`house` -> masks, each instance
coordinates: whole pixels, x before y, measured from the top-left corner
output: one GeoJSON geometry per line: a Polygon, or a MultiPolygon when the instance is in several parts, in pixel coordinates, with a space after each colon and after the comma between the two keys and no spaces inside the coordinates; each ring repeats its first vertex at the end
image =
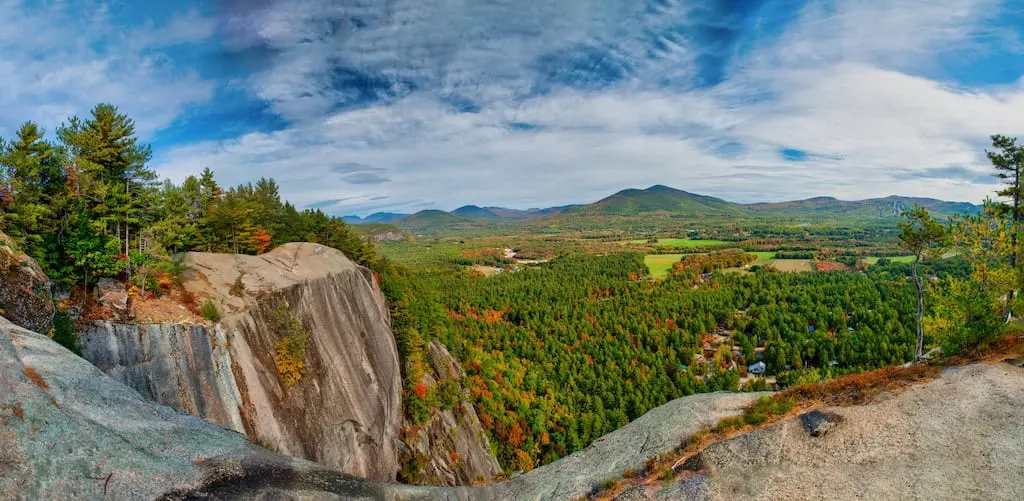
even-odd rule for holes
{"type": "Polygon", "coordinates": [[[748,373],[756,375],[763,375],[766,370],[766,364],[763,362],[756,362],[748,367],[748,373]]]}

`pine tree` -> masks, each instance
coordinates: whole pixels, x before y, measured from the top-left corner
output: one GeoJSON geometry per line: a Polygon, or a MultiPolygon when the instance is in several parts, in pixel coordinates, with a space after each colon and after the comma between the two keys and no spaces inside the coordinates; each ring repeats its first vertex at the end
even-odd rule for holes
{"type": "Polygon", "coordinates": [[[1016,289],[1020,287],[1021,274],[1018,268],[1018,241],[1022,194],[1021,189],[1022,164],[1024,164],[1024,147],[1018,146],[1015,138],[999,135],[992,135],[991,140],[994,151],[985,151],[996,172],[996,177],[1007,186],[996,194],[1011,200],[1010,204],[1002,204],[1002,208],[1011,214],[1011,244],[1010,265],[1018,277],[1018,286],[1009,292],[1006,315],[1008,322],[1012,317],[1012,305],[1015,295],[1016,289]]]}
{"type": "Polygon", "coordinates": [[[901,232],[899,236],[902,247],[914,256],[912,268],[912,273],[917,293],[917,339],[915,353],[915,360],[919,360],[923,352],[923,320],[924,290],[919,271],[919,263],[923,257],[932,257],[944,244],[946,240],[946,233],[945,228],[933,219],[926,209],[916,205],[913,209],[904,213],[899,224],[901,232]]]}

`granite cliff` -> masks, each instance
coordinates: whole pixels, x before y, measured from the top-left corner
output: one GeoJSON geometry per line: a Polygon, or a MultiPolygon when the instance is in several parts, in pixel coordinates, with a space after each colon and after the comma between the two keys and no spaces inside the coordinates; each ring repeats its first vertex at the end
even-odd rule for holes
{"type": "MultiPolygon", "coordinates": [[[[308,459],[356,476],[379,480],[394,480],[398,471],[398,453],[407,448],[398,441],[402,423],[399,360],[386,302],[372,272],[352,262],[337,250],[316,244],[292,243],[260,256],[190,253],[185,256],[184,288],[199,301],[213,300],[223,317],[218,323],[169,323],[149,324],[103,321],[85,325],[79,338],[84,357],[108,375],[139,391],[143,396],[236,431],[283,454],[308,459]],[[288,351],[296,338],[301,349],[288,351]]],[[[490,480],[501,471],[489,448],[470,404],[462,402],[459,412],[434,412],[429,425],[417,430],[419,451],[427,465],[422,482],[445,485],[465,484],[474,479],[490,480]]],[[[461,371],[442,346],[432,347],[443,352],[451,371],[461,371]]]]}
{"type": "Polygon", "coordinates": [[[97,323],[87,326],[79,337],[85,357],[106,373],[155,401],[182,410],[239,432],[283,454],[305,458],[359,477],[393,481],[397,471],[396,442],[402,415],[398,354],[384,305],[372,273],[347,259],[340,251],[316,244],[289,243],[261,256],[187,253],[184,287],[201,301],[214,301],[223,318],[216,325],[97,323]],[[302,337],[300,349],[288,356],[277,353],[292,335],[302,337]]]}

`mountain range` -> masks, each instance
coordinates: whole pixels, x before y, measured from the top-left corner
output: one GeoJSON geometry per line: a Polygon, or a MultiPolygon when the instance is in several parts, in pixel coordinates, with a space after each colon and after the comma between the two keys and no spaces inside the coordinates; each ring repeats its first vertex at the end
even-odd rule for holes
{"type": "Polygon", "coordinates": [[[662,215],[683,218],[714,218],[723,217],[742,218],[777,217],[790,219],[871,220],[895,219],[903,211],[915,205],[921,205],[941,219],[959,213],[972,213],[980,210],[980,206],[966,202],[953,202],[928,198],[895,196],[851,201],[841,200],[831,197],[816,197],[802,200],[767,203],[740,204],[709,196],[692,193],[662,185],[657,185],[644,189],[625,189],[591,204],[522,210],[499,207],[462,206],[450,212],[433,209],[410,214],[386,212],[375,213],[365,218],[346,216],[345,220],[353,224],[372,223],[390,223],[409,231],[428,232],[439,228],[452,229],[464,229],[477,228],[486,223],[511,223],[535,219],[556,222],[560,219],[578,217],[634,217],[648,215],[662,215]]]}

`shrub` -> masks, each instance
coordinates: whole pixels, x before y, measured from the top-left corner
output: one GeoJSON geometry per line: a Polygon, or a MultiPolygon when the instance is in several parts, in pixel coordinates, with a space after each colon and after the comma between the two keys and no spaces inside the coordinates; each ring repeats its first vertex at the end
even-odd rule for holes
{"type": "Polygon", "coordinates": [[[272,313],[273,330],[282,338],[278,341],[275,351],[275,364],[285,389],[293,386],[301,380],[305,373],[306,368],[305,359],[305,353],[309,340],[309,332],[299,321],[292,316],[288,309],[287,303],[282,301],[274,309],[272,313]]]}
{"type": "Polygon", "coordinates": [[[200,314],[205,320],[216,323],[220,321],[221,317],[220,313],[215,303],[211,299],[207,299],[202,305],[200,309],[200,314]]]}
{"type": "Polygon", "coordinates": [[[53,330],[51,336],[54,341],[80,356],[82,355],[81,347],[78,342],[78,336],[70,316],[65,312],[59,311],[54,315],[53,322],[53,330]]]}
{"type": "Polygon", "coordinates": [[[243,281],[243,276],[241,273],[236,279],[232,286],[230,287],[229,292],[230,295],[238,297],[244,297],[245,289],[243,281]]]}

